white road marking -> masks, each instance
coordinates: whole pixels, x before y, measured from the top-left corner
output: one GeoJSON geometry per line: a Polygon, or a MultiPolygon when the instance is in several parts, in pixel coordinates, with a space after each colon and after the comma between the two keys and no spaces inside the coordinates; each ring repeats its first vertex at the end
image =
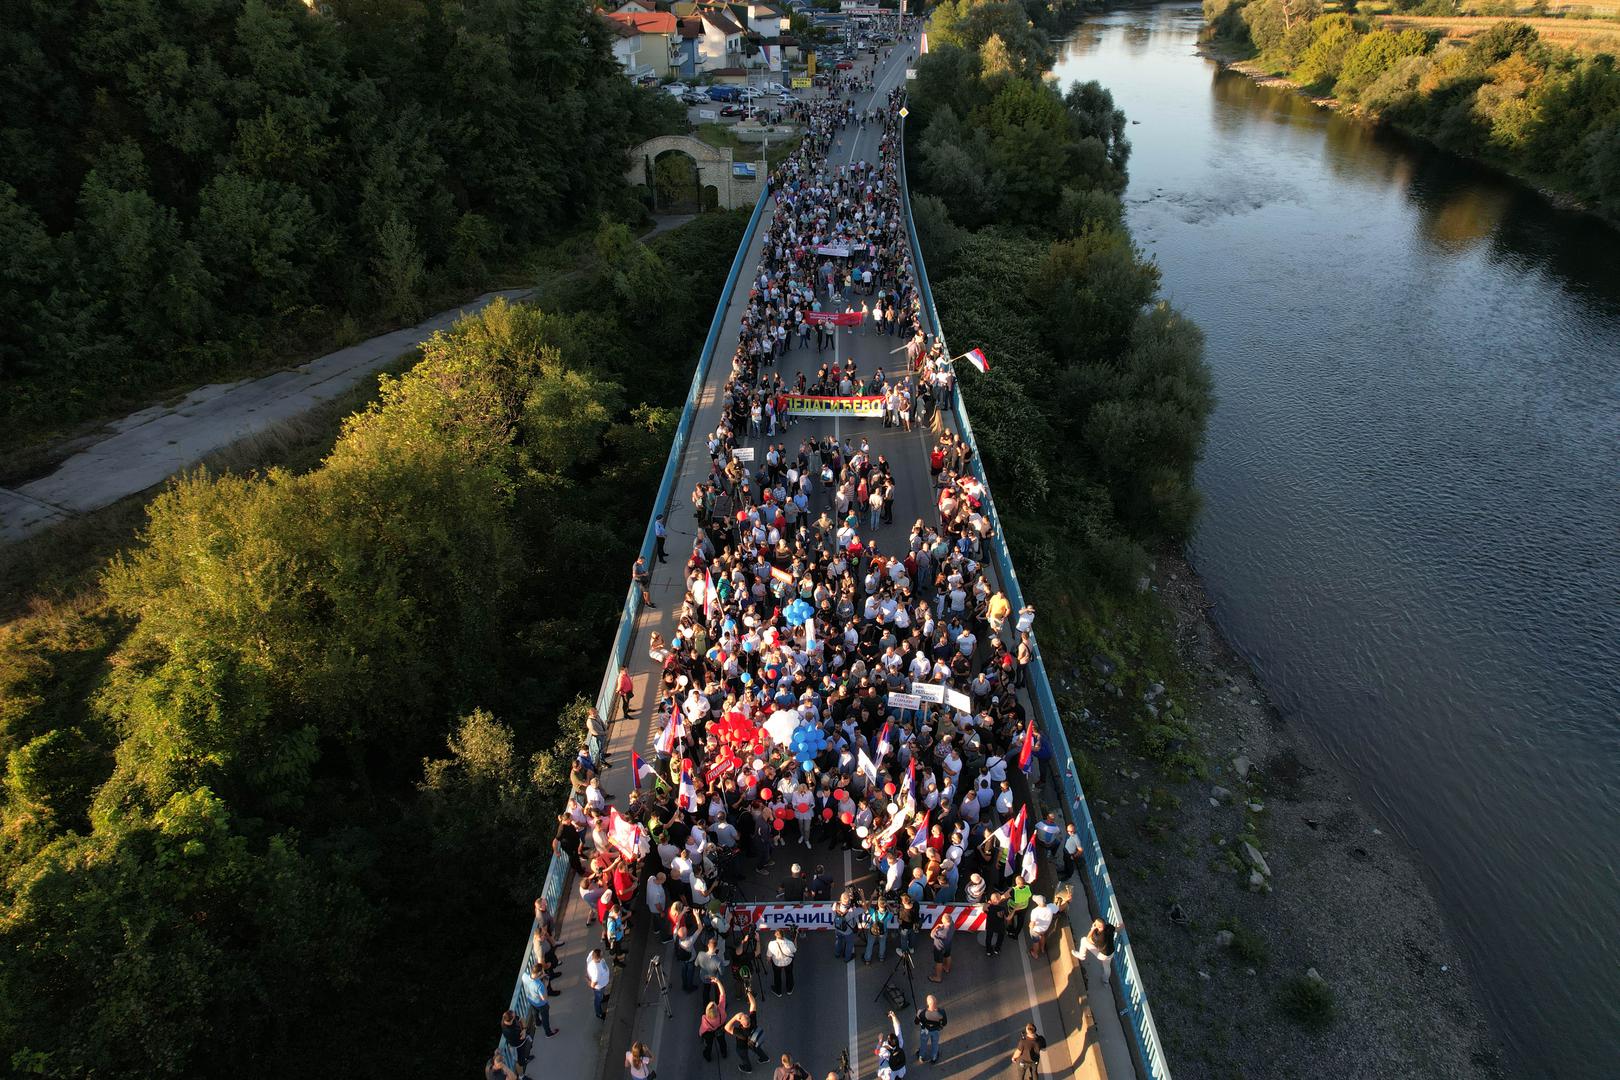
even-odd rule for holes
{"type": "MultiPolygon", "coordinates": [[[[851,1080],[859,1080],[860,1069],[859,1054],[859,1041],[857,1017],[855,963],[851,960],[843,962],[846,969],[846,988],[848,1023],[848,1048],[851,1080]]],[[[851,852],[847,850],[844,853],[844,879],[847,884],[852,881],[853,871],[853,862],[851,852]]]]}

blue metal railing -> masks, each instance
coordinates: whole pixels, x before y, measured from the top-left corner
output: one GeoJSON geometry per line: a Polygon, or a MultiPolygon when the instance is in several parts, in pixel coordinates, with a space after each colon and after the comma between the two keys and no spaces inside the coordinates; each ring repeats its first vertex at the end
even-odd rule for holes
{"type": "MultiPolygon", "coordinates": [[[[656,542],[655,521],[671,503],[715,351],[736,286],[769,198],[769,190],[765,187],[759,197],[726,279],[692,380],[641,545],[640,556],[653,565],[656,542]]],[[[600,716],[611,717],[619,674],[627,662],[637,614],[642,610],[639,589],[629,586],[603,679],[595,703],[600,716]]],[[[564,856],[552,855],[541,893],[553,913],[560,912],[569,876],[569,862],[564,856]]],[[[520,980],[535,960],[531,926],[509,1008],[526,1018],[530,1016],[520,980]]],[[[516,1071],[516,1051],[502,1038],[499,1048],[506,1063],[516,1071]]],[[[599,759],[603,748],[595,736],[588,736],[588,747],[593,760],[599,759]]]]}
{"type": "MultiPolygon", "coordinates": [[[[1064,765],[1059,778],[1065,801],[1065,816],[1075,824],[1085,855],[1086,884],[1092,911],[1117,927],[1113,984],[1122,1016],[1131,1035],[1133,1056],[1141,1073],[1150,1080],[1169,1080],[1170,1072],[1147,999],[1145,987],[1135,961],[1089,807],[1080,784],[1072,755],[1038,645],[1031,637],[1032,662],[1028,667],[1029,689],[1044,737],[1064,765]]],[[[1024,601],[983,468],[982,457],[973,436],[963,394],[958,390],[954,396],[953,415],[959,432],[972,448],[972,472],[984,487],[983,509],[993,527],[989,545],[999,580],[1014,612],[1024,608],[1024,601]]],[[[899,169],[909,241],[926,328],[943,344],[945,339],[934,303],[913,219],[905,171],[904,126],[902,122],[899,169]]],[[[1077,938],[1086,932],[1076,927],[1077,938]]]]}

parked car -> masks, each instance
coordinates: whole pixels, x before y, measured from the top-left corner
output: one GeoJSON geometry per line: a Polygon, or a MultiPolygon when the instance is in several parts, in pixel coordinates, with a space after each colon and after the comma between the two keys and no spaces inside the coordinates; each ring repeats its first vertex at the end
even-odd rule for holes
{"type": "Polygon", "coordinates": [[[841,71],[846,70],[851,70],[854,66],[851,61],[841,60],[836,63],[836,69],[841,71]]]}
{"type": "Polygon", "coordinates": [[[688,91],[680,96],[680,100],[687,105],[700,105],[709,103],[709,99],[706,95],[699,91],[688,91]]]}
{"type": "Polygon", "coordinates": [[[743,88],[735,85],[718,85],[709,88],[707,92],[709,100],[723,102],[740,102],[744,99],[743,88]]]}
{"type": "Polygon", "coordinates": [[[789,88],[778,82],[771,82],[763,85],[762,89],[765,94],[777,96],[782,96],[789,95],[791,92],[789,88]]]}
{"type": "Polygon", "coordinates": [[[747,115],[751,108],[751,106],[733,103],[727,105],[720,109],[720,115],[723,117],[741,117],[747,115]]]}
{"type": "Polygon", "coordinates": [[[667,84],[663,87],[664,92],[669,94],[674,97],[681,98],[690,92],[690,88],[684,84],[679,82],[667,84]]]}

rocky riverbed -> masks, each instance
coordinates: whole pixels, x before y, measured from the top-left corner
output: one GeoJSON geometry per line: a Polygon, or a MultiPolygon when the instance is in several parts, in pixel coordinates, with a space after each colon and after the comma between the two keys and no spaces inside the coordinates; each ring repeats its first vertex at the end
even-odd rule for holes
{"type": "MultiPolygon", "coordinates": [[[[1204,762],[1197,770],[1177,770],[1092,726],[1080,733],[1080,744],[1102,775],[1088,782],[1088,791],[1173,1071],[1177,1077],[1307,1077],[1324,1080],[1376,1077],[1493,1078],[1501,1075],[1498,1045],[1471,990],[1470,977],[1417,862],[1356,800],[1333,766],[1273,709],[1248,664],[1230,648],[1210,618],[1209,602],[1195,574],[1180,555],[1166,554],[1148,585],[1163,602],[1181,678],[1139,687],[1106,664],[1071,664],[1059,687],[1069,697],[1125,697],[1151,721],[1174,710],[1193,734],[1186,747],[1204,762]]],[[[1117,717],[1124,700],[1097,711],[1117,717]]]]}

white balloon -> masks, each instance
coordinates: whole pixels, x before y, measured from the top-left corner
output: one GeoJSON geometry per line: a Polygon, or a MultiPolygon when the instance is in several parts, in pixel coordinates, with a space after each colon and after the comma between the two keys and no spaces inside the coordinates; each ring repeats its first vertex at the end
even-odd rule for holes
{"type": "Polygon", "coordinates": [[[857,826],[856,832],[857,836],[864,839],[868,836],[870,831],[867,826],[857,826]]]}

